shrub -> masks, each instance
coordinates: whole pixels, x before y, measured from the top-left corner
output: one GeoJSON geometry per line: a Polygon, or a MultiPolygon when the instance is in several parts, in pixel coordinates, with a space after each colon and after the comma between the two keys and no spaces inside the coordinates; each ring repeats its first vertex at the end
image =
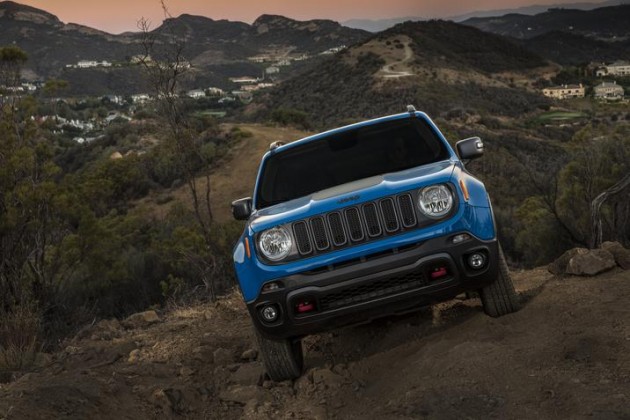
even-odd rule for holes
{"type": "Polygon", "coordinates": [[[0,371],[10,371],[21,370],[28,367],[34,362],[38,349],[38,340],[40,325],[40,314],[34,304],[24,304],[13,306],[10,310],[0,314],[0,371]]]}

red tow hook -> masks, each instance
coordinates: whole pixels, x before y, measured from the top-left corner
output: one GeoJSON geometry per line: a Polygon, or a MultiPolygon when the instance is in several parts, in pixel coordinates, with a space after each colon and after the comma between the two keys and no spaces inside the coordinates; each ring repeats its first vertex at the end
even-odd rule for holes
{"type": "Polygon", "coordinates": [[[430,274],[432,279],[438,279],[444,277],[448,274],[446,267],[436,267],[430,274]]]}
{"type": "Polygon", "coordinates": [[[299,302],[296,308],[298,313],[305,313],[310,312],[315,310],[315,304],[309,301],[299,302]]]}

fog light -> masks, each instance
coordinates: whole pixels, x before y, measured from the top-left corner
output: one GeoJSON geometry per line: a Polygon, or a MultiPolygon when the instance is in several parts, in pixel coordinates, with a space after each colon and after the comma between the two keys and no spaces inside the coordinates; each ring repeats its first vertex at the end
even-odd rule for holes
{"type": "Polygon", "coordinates": [[[463,242],[469,239],[470,239],[470,235],[469,235],[465,233],[463,234],[459,234],[455,236],[451,239],[452,243],[455,244],[463,242]]]}
{"type": "Polygon", "coordinates": [[[474,253],[469,255],[467,261],[469,266],[473,269],[478,270],[483,268],[486,264],[486,256],[482,253],[474,253]]]}
{"type": "Polygon", "coordinates": [[[265,284],[262,289],[263,292],[267,292],[279,289],[280,287],[278,283],[274,282],[270,282],[270,283],[265,284]]]}
{"type": "Polygon", "coordinates": [[[278,309],[273,305],[269,305],[264,307],[260,310],[260,314],[263,320],[266,322],[270,323],[275,321],[278,319],[279,313],[278,309]]]}

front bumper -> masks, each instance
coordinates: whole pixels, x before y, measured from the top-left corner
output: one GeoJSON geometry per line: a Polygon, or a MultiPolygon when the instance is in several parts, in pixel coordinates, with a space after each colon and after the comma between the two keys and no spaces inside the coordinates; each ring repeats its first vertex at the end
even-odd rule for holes
{"type": "Polygon", "coordinates": [[[449,299],[463,292],[476,290],[494,281],[498,271],[498,244],[496,240],[484,241],[472,237],[467,241],[457,244],[451,242],[453,235],[432,239],[416,244],[383,252],[340,264],[297,274],[274,280],[281,288],[260,293],[259,297],[247,305],[256,328],[267,337],[277,339],[303,336],[347,325],[365,322],[384,316],[411,311],[432,303],[449,299]],[[466,257],[475,251],[487,255],[487,264],[481,270],[473,270],[467,266],[466,257]],[[273,323],[263,322],[259,310],[268,305],[273,305],[279,312],[279,318],[273,323]],[[297,306],[305,303],[314,309],[300,313],[297,306]],[[444,269],[446,274],[433,279],[432,273],[444,269]]]}

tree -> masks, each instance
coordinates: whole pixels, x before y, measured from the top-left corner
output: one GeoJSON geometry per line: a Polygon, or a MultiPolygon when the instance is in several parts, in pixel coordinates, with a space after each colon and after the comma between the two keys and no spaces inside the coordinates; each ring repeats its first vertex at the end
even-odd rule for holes
{"type": "Polygon", "coordinates": [[[158,112],[167,123],[168,131],[167,140],[173,147],[184,174],[184,180],[189,189],[194,214],[200,234],[204,241],[206,251],[201,255],[191,252],[189,248],[182,247],[179,253],[190,265],[197,267],[197,271],[212,299],[216,298],[215,275],[218,267],[217,256],[220,251],[213,236],[213,217],[210,196],[211,190],[209,160],[201,139],[194,128],[193,122],[185,111],[184,104],[177,94],[179,85],[189,73],[190,65],[184,55],[186,48],[185,35],[178,33],[178,29],[168,10],[166,3],[162,0],[161,5],[165,16],[165,20],[159,31],[151,31],[149,22],[143,18],[137,23],[143,35],[142,43],[144,50],[141,61],[149,82],[158,101],[158,112]],[[201,174],[197,169],[202,167],[201,174]]]}
{"type": "Polygon", "coordinates": [[[60,92],[67,90],[69,87],[69,82],[65,80],[59,79],[49,79],[44,83],[43,91],[45,95],[51,98],[56,98],[60,92]]]}
{"type": "Polygon", "coordinates": [[[28,58],[27,54],[22,50],[19,47],[11,45],[11,46],[0,47],[0,85],[6,87],[13,87],[19,85],[21,78],[21,70],[28,58]]]}

